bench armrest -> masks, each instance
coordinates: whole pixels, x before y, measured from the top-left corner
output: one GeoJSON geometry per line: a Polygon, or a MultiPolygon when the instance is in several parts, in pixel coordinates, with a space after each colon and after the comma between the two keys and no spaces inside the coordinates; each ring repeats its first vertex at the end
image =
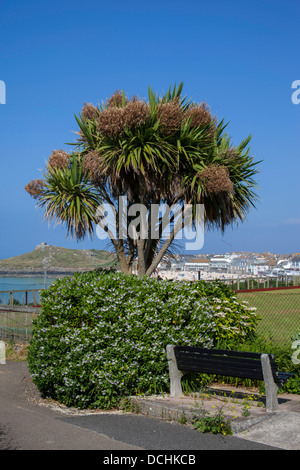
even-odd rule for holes
{"type": "Polygon", "coordinates": [[[183,395],[181,383],[181,379],[184,374],[183,372],[178,369],[174,350],[175,346],[173,345],[167,345],[166,350],[167,357],[169,369],[170,381],[170,396],[174,397],[183,395]]]}

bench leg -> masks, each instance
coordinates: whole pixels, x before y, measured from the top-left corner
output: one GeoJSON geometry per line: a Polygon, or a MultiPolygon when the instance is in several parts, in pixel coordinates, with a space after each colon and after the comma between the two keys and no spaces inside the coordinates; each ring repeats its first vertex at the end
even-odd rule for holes
{"type": "Polygon", "coordinates": [[[170,381],[170,396],[174,397],[183,395],[181,383],[181,379],[184,374],[177,368],[177,364],[175,355],[174,350],[175,345],[167,345],[166,350],[167,357],[169,369],[170,381]]]}
{"type": "Polygon", "coordinates": [[[277,397],[278,387],[274,381],[273,376],[272,370],[270,365],[269,356],[266,354],[261,354],[261,361],[264,380],[266,392],[266,412],[273,412],[278,410],[278,401],[277,397]]]}

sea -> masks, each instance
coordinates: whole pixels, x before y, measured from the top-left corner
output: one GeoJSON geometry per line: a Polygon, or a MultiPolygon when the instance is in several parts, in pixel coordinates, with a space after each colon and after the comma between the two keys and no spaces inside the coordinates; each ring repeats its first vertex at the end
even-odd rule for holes
{"type": "MultiPolygon", "coordinates": [[[[29,291],[33,289],[43,289],[49,287],[49,285],[53,283],[56,278],[47,276],[33,277],[0,277],[0,305],[7,305],[10,300],[10,292],[4,292],[2,291],[20,290],[24,291],[28,290],[29,291]]],[[[16,292],[14,294],[15,304],[24,304],[26,301],[26,297],[25,292],[16,292]]],[[[34,301],[32,293],[28,292],[27,297],[27,302],[31,303],[34,301]]],[[[40,294],[36,293],[36,301],[39,302],[39,295],[40,294]]]]}

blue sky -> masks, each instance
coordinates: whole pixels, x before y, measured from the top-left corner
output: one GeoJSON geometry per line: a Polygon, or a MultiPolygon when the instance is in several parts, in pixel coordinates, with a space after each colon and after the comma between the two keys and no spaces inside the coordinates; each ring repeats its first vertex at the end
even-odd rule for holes
{"type": "Polygon", "coordinates": [[[65,0],[46,2],[34,0],[0,0],[0,79],[6,83],[6,104],[0,104],[0,149],[1,165],[0,210],[1,218],[0,259],[31,251],[40,242],[72,248],[105,248],[107,243],[96,239],[82,242],[66,239],[66,229],[49,225],[43,219],[43,213],[35,209],[35,202],[23,189],[29,181],[40,177],[40,172],[53,149],[68,149],[66,143],[75,141],[76,122],[73,114],[80,112],[84,102],[98,103],[110,96],[117,89],[125,89],[127,94],[146,97],[149,85],[159,93],[166,91],[170,84],[184,82],[184,94],[197,101],[206,101],[214,114],[230,122],[228,130],[235,145],[251,133],[251,151],[256,160],[262,160],[258,181],[260,201],[243,224],[226,230],[224,235],[217,231],[206,233],[202,252],[246,251],[287,253],[300,252],[300,225],[299,184],[300,162],[299,138],[300,134],[300,106],[292,103],[292,82],[300,79],[299,54],[299,31],[300,17],[299,2],[292,0],[215,1],[210,3],[199,0],[138,2],[129,0],[112,2],[65,0]]]}

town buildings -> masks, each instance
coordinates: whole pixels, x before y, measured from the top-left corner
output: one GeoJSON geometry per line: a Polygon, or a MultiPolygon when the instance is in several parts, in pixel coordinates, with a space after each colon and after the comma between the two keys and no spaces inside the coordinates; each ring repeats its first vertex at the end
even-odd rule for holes
{"type": "Polygon", "coordinates": [[[290,276],[300,276],[300,253],[286,254],[275,254],[268,252],[263,253],[236,252],[221,254],[181,255],[175,255],[160,263],[158,271],[171,271],[185,273],[207,273],[230,277],[267,277],[290,276]]]}

